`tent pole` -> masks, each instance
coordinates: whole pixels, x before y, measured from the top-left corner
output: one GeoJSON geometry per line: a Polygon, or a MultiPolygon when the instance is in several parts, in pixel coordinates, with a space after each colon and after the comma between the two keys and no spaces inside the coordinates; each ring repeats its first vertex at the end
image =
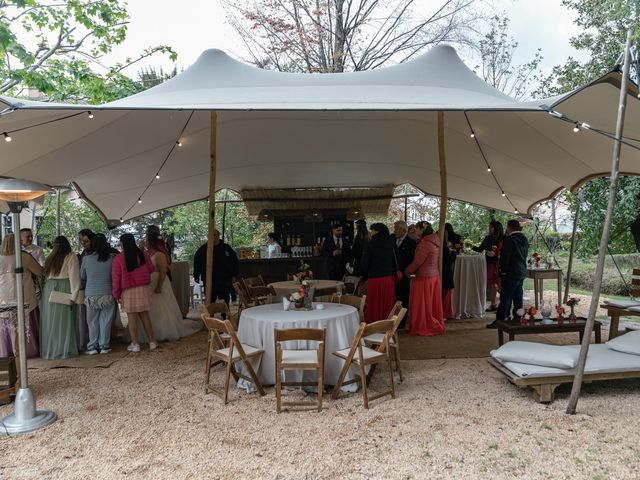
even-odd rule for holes
{"type": "Polygon", "coordinates": [[[447,178],[446,167],[445,144],[444,119],[444,111],[439,111],[437,115],[438,129],[438,146],[440,173],[440,201],[439,224],[438,233],[440,240],[439,265],[439,270],[442,276],[442,265],[443,259],[445,226],[447,211],[447,178]]]}
{"type": "Polygon", "coordinates": [[[209,213],[208,220],[208,237],[206,261],[206,273],[205,304],[212,303],[213,278],[214,256],[213,254],[214,246],[215,214],[216,174],[216,158],[217,122],[217,111],[211,111],[210,124],[210,182],[208,206],[209,213]]]}
{"type": "Polygon", "coordinates": [[[624,54],[624,61],[616,128],[616,137],[613,148],[611,176],[607,211],[599,248],[596,270],[590,307],[583,337],[578,363],[570,397],[566,412],[570,414],[575,414],[578,400],[580,395],[586,361],[597,309],[599,302],[605,260],[616,197],[619,173],[621,140],[624,125],[630,64],[631,28],[627,32],[626,44],[624,54]]]}
{"type": "Polygon", "coordinates": [[[565,282],[565,289],[563,299],[564,305],[568,301],[570,288],[571,277],[575,246],[577,228],[582,200],[582,191],[580,190],[577,196],[577,205],[576,210],[573,221],[573,226],[570,245],[570,249],[567,270],[565,282]]]}

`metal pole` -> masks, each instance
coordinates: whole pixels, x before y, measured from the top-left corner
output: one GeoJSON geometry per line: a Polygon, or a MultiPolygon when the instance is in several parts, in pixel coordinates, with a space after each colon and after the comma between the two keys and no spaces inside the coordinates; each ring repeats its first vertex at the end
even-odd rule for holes
{"type": "Polygon", "coordinates": [[[37,412],[35,398],[32,392],[28,387],[28,377],[26,351],[25,318],[24,305],[23,277],[21,241],[20,234],[20,213],[24,204],[10,204],[11,209],[14,238],[15,256],[16,298],[18,345],[19,367],[19,380],[20,386],[15,398],[15,412],[2,420],[3,426],[0,430],[0,434],[12,435],[28,433],[53,423],[56,419],[55,413],[44,410],[37,412]]]}
{"type": "Polygon", "coordinates": [[[631,38],[632,30],[628,29],[624,57],[624,63],[622,75],[616,130],[616,139],[613,146],[611,176],[608,205],[600,243],[596,270],[590,307],[582,342],[578,363],[570,397],[566,412],[570,414],[575,414],[578,400],[580,395],[586,361],[597,309],[599,304],[604,266],[616,197],[619,173],[621,141],[624,125],[629,75],[631,38]]]}
{"type": "Polygon", "coordinates": [[[570,245],[570,249],[565,284],[565,289],[563,299],[564,305],[568,300],[569,296],[572,268],[575,248],[575,244],[577,228],[579,218],[579,214],[582,202],[582,191],[579,191],[577,197],[577,204],[576,211],[574,217],[573,226],[570,245]]]}

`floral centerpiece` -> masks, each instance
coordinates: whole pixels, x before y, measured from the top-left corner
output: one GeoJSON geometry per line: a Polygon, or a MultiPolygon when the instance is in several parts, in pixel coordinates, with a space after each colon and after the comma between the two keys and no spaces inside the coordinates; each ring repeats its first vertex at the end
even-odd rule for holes
{"type": "Polygon", "coordinates": [[[565,308],[562,306],[556,305],[557,321],[559,324],[563,324],[565,318],[564,317],[565,312],[566,314],[565,308]]]}
{"type": "Polygon", "coordinates": [[[312,296],[310,290],[312,284],[310,280],[306,279],[301,281],[301,286],[299,291],[292,293],[289,299],[294,305],[296,309],[312,310],[312,296]]]}
{"type": "Polygon", "coordinates": [[[529,308],[527,312],[529,316],[528,321],[529,324],[531,325],[535,325],[535,316],[537,313],[537,309],[533,306],[529,308]]]}
{"type": "Polygon", "coordinates": [[[534,252],[532,258],[533,268],[537,268],[536,269],[540,268],[540,264],[541,258],[540,254],[538,252],[534,252]]]}
{"type": "Polygon", "coordinates": [[[300,265],[298,269],[298,272],[293,275],[293,280],[297,283],[302,284],[303,281],[308,280],[313,280],[313,273],[309,265],[300,260],[300,265]]]}
{"type": "Polygon", "coordinates": [[[574,311],[575,306],[580,302],[580,298],[572,297],[567,300],[566,304],[570,307],[570,310],[569,321],[574,322],[576,322],[577,318],[574,311]]]}

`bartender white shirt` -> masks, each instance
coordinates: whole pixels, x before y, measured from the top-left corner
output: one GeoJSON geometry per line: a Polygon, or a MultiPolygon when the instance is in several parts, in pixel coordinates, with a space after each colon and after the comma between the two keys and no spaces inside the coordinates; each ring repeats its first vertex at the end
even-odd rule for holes
{"type": "Polygon", "coordinates": [[[268,244],[267,249],[268,247],[268,258],[275,258],[276,256],[277,255],[281,253],[281,247],[277,242],[273,242],[273,243],[268,244]]]}

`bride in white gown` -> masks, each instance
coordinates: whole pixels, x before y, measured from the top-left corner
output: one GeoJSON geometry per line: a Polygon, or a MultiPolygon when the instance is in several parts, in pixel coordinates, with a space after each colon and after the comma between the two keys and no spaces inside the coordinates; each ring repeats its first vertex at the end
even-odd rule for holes
{"type": "MultiPolygon", "coordinates": [[[[152,237],[147,240],[148,244],[148,251],[151,257],[155,270],[151,277],[150,292],[150,309],[149,314],[151,321],[154,335],[157,341],[174,340],[191,335],[202,329],[202,322],[183,318],[182,314],[172,289],[170,281],[166,275],[168,264],[165,254],[157,249],[154,244],[155,239],[152,237]],[[159,279],[162,284],[158,289],[159,279]]],[[[147,341],[144,329],[139,328],[140,343],[146,343],[147,341]]]]}

